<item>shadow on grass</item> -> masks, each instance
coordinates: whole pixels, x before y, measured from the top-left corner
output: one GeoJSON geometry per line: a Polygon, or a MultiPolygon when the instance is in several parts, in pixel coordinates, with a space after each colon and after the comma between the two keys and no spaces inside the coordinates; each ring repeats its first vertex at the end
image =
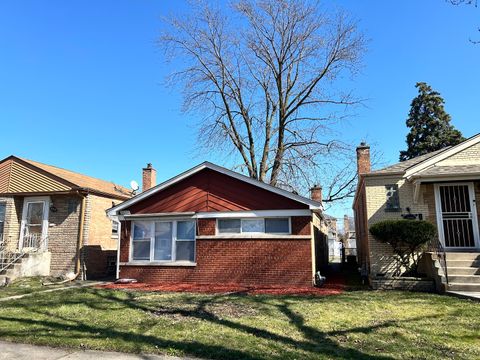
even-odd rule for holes
{"type": "MultiPolygon", "coordinates": [[[[249,325],[219,316],[209,309],[209,305],[218,301],[241,300],[241,297],[230,297],[223,295],[197,296],[192,295],[184,297],[183,304],[191,305],[186,308],[170,302],[164,303],[153,300],[147,301],[137,298],[135,293],[127,292],[118,292],[96,289],[85,289],[81,298],[60,296],[49,299],[39,299],[35,302],[22,301],[8,304],[11,309],[22,309],[32,314],[32,317],[0,316],[0,336],[15,341],[23,342],[27,335],[47,344],[48,340],[56,337],[59,341],[69,339],[78,341],[82,339],[105,338],[111,339],[126,346],[119,346],[120,350],[140,352],[153,347],[165,352],[169,349],[175,349],[192,356],[214,359],[281,359],[288,353],[297,358],[307,353],[309,358],[368,359],[391,359],[387,356],[368,354],[356,349],[342,345],[330,338],[350,333],[367,333],[397,324],[399,321],[388,321],[371,326],[345,329],[340,331],[322,332],[315,328],[307,325],[304,317],[292,309],[293,302],[287,297],[255,297],[253,301],[266,307],[275,307],[302,336],[301,341],[284,334],[275,333],[268,329],[249,325]],[[271,342],[282,349],[283,353],[261,354],[255,348],[251,351],[231,349],[228,345],[228,341],[221,345],[208,344],[192,340],[186,341],[172,340],[146,334],[149,329],[157,324],[156,320],[148,321],[133,331],[129,331],[128,326],[121,328],[97,325],[85,318],[70,316],[62,316],[60,311],[55,311],[56,306],[81,305],[97,311],[111,311],[113,316],[120,316],[124,310],[139,310],[157,317],[177,315],[187,318],[205,321],[225,329],[231,329],[246,335],[271,342]],[[1,321],[19,325],[19,331],[1,327],[1,321]]],[[[221,331],[211,336],[221,336],[221,331]]]]}

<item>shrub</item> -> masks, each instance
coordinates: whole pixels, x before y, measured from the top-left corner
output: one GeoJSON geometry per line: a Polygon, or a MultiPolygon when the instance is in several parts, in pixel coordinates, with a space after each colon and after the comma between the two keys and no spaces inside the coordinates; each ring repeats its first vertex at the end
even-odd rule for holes
{"type": "Polygon", "coordinates": [[[434,240],[436,236],[436,229],[434,225],[426,221],[406,220],[385,220],[372,225],[369,230],[372,235],[378,240],[384,243],[388,243],[392,246],[395,258],[399,265],[396,275],[400,275],[402,268],[406,270],[402,275],[418,275],[418,263],[421,255],[428,245],[428,243],[434,240]]]}

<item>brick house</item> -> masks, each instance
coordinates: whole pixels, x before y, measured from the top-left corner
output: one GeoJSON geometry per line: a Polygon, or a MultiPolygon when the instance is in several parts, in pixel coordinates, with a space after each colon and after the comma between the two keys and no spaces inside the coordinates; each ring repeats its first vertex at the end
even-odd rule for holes
{"type": "Polygon", "coordinates": [[[328,260],[327,239],[322,226],[321,199],[321,189],[316,187],[311,190],[313,200],[263,183],[216,165],[206,162],[156,186],[152,180],[155,172],[150,166],[144,169],[144,192],[109,210],[108,215],[120,222],[121,235],[117,276],[121,278],[134,278],[147,283],[163,282],[172,283],[231,283],[249,285],[274,285],[283,284],[303,286],[311,286],[317,269],[328,260]]]}
{"type": "Polygon", "coordinates": [[[434,152],[375,171],[371,171],[370,158],[370,148],[363,142],[357,149],[357,166],[359,180],[353,206],[355,214],[358,260],[363,270],[371,280],[391,274],[394,267],[391,247],[376,240],[369,232],[370,225],[382,220],[408,218],[428,220],[437,227],[439,241],[425,256],[425,271],[437,280],[437,289],[467,291],[480,291],[480,238],[479,234],[480,196],[480,133],[455,146],[434,152]]]}
{"type": "Polygon", "coordinates": [[[58,275],[83,270],[89,278],[105,276],[109,266],[114,268],[117,241],[116,225],[106,215],[105,210],[131,197],[130,191],[111,182],[101,180],[49,165],[12,156],[0,160],[0,283],[9,277],[36,275],[58,275]]]}

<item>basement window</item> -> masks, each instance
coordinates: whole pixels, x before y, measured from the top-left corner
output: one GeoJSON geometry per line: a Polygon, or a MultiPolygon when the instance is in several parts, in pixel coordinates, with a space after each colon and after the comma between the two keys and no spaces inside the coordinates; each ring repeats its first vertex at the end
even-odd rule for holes
{"type": "Polygon", "coordinates": [[[290,225],[290,218],[248,218],[246,219],[217,219],[217,233],[220,234],[291,234],[290,225]]]}

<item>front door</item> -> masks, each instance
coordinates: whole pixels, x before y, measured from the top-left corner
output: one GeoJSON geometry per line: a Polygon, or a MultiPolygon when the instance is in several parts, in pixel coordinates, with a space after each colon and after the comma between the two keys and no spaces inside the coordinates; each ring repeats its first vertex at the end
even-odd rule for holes
{"type": "Polygon", "coordinates": [[[48,222],[49,198],[25,198],[23,212],[19,245],[19,250],[33,248],[38,249],[46,246],[45,242],[48,228],[48,222]]]}
{"type": "Polygon", "coordinates": [[[435,187],[437,214],[437,219],[440,239],[443,245],[447,249],[472,249],[480,247],[478,221],[475,202],[475,195],[473,183],[457,183],[453,184],[436,184],[435,187]]]}

